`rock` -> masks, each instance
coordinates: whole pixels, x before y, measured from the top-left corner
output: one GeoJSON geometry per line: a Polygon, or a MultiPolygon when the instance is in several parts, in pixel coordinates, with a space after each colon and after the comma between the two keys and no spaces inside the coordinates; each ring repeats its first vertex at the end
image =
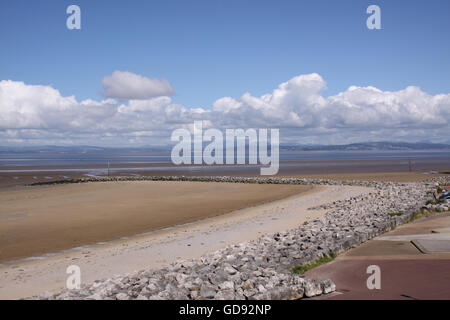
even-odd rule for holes
{"type": "Polygon", "coordinates": [[[188,277],[187,275],[181,273],[177,273],[176,275],[176,279],[179,284],[183,284],[188,277]]]}
{"type": "Polygon", "coordinates": [[[244,290],[243,295],[248,298],[250,298],[259,292],[258,291],[258,290],[253,288],[253,289],[244,290]]]}
{"type": "Polygon", "coordinates": [[[234,286],[235,287],[233,282],[231,281],[226,281],[220,284],[219,285],[219,289],[224,290],[234,290],[234,286]]]}
{"type": "Polygon", "coordinates": [[[240,287],[244,290],[247,290],[255,288],[254,287],[254,280],[252,279],[248,279],[250,280],[245,281],[243,285],[240,287]]]}
{"type": "Polygon", "coordinates": [[[154,291],[157,290],[157,286],[153,283],[149,283],[146,288],[150,291],[154,291]]]}
{"type": "Polygon", "coordinates": [[[216,300],[235,300],[236,298],[236,296],[234,290],[222,290],[218,292],[214,298],[216,300]]]}
{"type": "Polygon", "coordinates": [[[322,293],[322,289],[321,284],[320,282],[312,281],[306,281],[304,287],[304,295],[307,297],[312,297],[323,294],[322,293]]]}
{"type": "Polygon", "coordinates": [[[283,287],[279,286],[281,287],[276,287],[273,289],[269,291],[270,299],[271,300],[286,300],[291,298],[292,294],[292,289],[289,287],[283,287]]]}
{"type": "Polygon", "coordinates": [[[293,285],[291,288],[291,294],[289,298],[291,300],[296,300],[301,299],[304,295],[305,291],[303,283],[302,285],[293,285]]]}
{"type": "Polygon", "coordinates": [[[214,287],[204,284],[206,285],[202,285],[200,289],[200,296],[206,299],[211,299],[215,297],[216,293],[216,289],[214,287]]]}
{"type": "Polygon", "coordinates": [[[115,296],[117,300],[129,300],[130,298],[127,294],[123,293],[117,293],[119,294],[115,294],[117,295],[115,296]]]}
{"type": "Polygon", "coordinates": [[[321,281],[321,285],[322,293],[327,294],[335,291],[336,290],[336,286],[335,285],[331,280],[327,279],[321,281]]]}
{"type": "Polygon", "coordinates": [[[199,296],[199,291],[195,290],[194,290],[192,291],[191,291],[189,295],[191,298],[192,299],[197,299],[199,296]]]}
{"type": "Polygon", "coordinates": [[[224,267],[224,271],[231,275],[233,275],[237,273],[237,270],[231,266],[228,265],[224,267]]]}

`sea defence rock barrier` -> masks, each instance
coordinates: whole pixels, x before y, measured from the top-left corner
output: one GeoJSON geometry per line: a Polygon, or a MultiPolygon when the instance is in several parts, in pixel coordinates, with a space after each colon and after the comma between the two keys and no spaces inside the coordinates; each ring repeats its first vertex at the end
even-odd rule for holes
{"type": "Polygon", "coordinates": [[[31,183],[30,186],[66,184],[80,183],[103,182],[126,181],[177,181],[200,182],[211,182],[234,183],[263,184],[284,184],[307,185],[311,184],[322,185],[355,185],[362,186],[375,187],[381,182],[371,181],[347,180],[319,179],[293,178],[273,177],[268,178],[260,177],[245,177],[223,176],[114,176],[108,177],[96,177],[74,178],[31,183]]]}
{"type": "Polygon", "coordinates": [[[321,280],[308,278],[302,275],[292,273],[291,268],[298,265],[312,262],[322,257],[332,254],[339,254],[412,219],[428,200],[433,200],[432,193],[439,184],[449,184],[449,177],[430,179],[426,182],[414,183],[403,183],[368,181],[343,181],[323,179],[274,178],[213,177],[111,177],[72,179],[53,182],[36,183],[33,185],[45,185],[63,183],[84,183],[93,182],[150,180],[155,181],[184,181],[323,185],[353,185],[371,187],[374,192],[327,204],[316,208],[329,210],[320,218],[307,222],[290,230],[266,235],[248,242],[229,246],[196,259],[179,261],[161,269],[151,269],[100,280],[83,286],[77,290],[66,290],[56,293],[46,292],[31,299],[116,299],[120,300],[137,299],[145,300],[172,299],[223,299],[232,300],[236,299],[263,300],[297,299],[335,292],[335,284],[329,279],[321,280]]]}

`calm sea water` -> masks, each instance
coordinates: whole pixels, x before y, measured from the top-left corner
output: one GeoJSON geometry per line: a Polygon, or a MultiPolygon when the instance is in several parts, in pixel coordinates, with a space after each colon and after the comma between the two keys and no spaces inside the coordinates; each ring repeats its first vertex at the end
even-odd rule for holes
{"type": "MultiPolygon", "coordinates": [[[[108,153],[52,153],[30,154],[4,154],[0,155],[0,166],[55,166],[66,165],[71,166],[75,165],[106,164],[106,163],[117,164],[171,163],[170,154],[159,152],[125,153],[108,153]]],[[[438,159],[443,160],[448,159],[450,165],[450,150],[416,150],[414,151],[298,151],[280,152],[280,161],[306,161],[329,160],[358,160],[401,159],[438,159]]]]}

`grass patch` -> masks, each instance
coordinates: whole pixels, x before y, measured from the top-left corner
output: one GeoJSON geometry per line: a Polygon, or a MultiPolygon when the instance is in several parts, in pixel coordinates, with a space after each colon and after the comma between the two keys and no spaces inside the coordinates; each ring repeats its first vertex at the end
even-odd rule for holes
{"type": "Polygon", "coordinates": [[[433,204],[431,205],[435,205],[445,202],[442,200],[428,200],[426,203],[426,205],[433,204]]]}
{"type": "Polygon", "coordinates": [[[294,273],[299,274],[303,274],[309,270],[314,268],[318,266],[329,262],[333,260],[337,257],[337,253],[330,253],[330,254],[316,260],[308,264],[305,264],[293,267],[291,270],[294,273]]]}
{"type": "Polygon", "coordinates": [[[438,209],[436,210],[431,210],[433,211],[425,210],[420,210],[420,212],[408,220],[406,223],[412,222],[421,218],[424,218],[437,213],[445,212],[445,211],[438,209]]]}
{"type": "Polygon", "coordinates": [[[437,193],[439,193],[439,194],[443,192],[443,189],[439,186],[436,187],[437,193]]]}
{"type": "Polygon", "coordinates": [[[400,216],[404,214],[404,212],[399,211],[401,212],[392,212],[387,215],[391,216],[389,217],[400,216]]]}

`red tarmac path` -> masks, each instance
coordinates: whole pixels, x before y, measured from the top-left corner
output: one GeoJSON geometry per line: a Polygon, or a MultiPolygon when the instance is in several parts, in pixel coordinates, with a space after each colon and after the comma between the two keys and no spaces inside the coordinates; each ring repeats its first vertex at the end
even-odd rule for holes
{"type": "Polygon", "coordinates": [[[450,300],[450,252],[421,253],[410,241],[381,240],[386,236],[414,235],[419,234],[431,234],[432,230],[450,227],[450,213],[445,213],[418,220],[402,226],[376,239],[371,240],[366,243],[339,256],[336,260],[308,271],[306,275],[314,278],[323,279],[329,278],[335,282],[339,294],[329,295],[326,299],[340,300],[379,299],[441,299],[450,300]],[[381,275],[381,289],[368,289],[366,283],[371,274],[366,273],[369,265],[376,265],[380,267],[381,275]]]}

